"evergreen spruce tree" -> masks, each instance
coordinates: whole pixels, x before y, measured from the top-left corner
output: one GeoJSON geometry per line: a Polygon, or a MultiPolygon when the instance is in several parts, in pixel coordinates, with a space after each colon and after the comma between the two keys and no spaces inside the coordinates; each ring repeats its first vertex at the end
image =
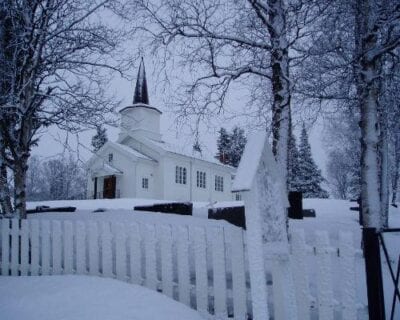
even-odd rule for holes
{"type": "Polygon", "coordinates": [[[226,129],[222,127],[219,131],[219,136],[217,142],[217,147],[218,151],[216,157],[221,163],[225,164],[229,164],[230,162],[229,156],[230,152],[230,144],[231,146],[230,136],[226,129]]]}
{"type": "Polygon", "coordinates": [[[245,147],[247,141],[244,132],[244,130],[236,126],[235,126],[230,137],[229,163],[230,165],[234,167],[238,167],[239,163],[245,147]]]}
{"type": "Polygon", "coordinates": [[[299,161],[298,172],[297,177],[299,185],[299,191],[303,192],[303,198],[328,198],[328,193],[321,187],[321,183],[325,180],[322,176],[320,171],[312,158],[311,149],[308,139],[308,135],[305,128],[304,123],[303,126],[300,140],[299,151],[299,161]]]}
{"type": "Polygon", "coordinates": [[[92,142],[91,142],[93,149],[94,152],[97,152],[108,140],[106,129],[99,125],[96,129],[96,133],[92,138],[92,142]]]}
{"type": "Polygon", "coordinates": [[[299,177],[300,163],[300,161],[299,156],[300,158],[299,152],[294,134],[292,131],[289,137],[288,149],[289,147],[288,160],[288,191],[301,191],[301,185],[299,177]]]}
{"type": "Polygon", "coordinates": [[[229,165],[236,167],[238,166],[247,141],[245,135],[244,130],[239,127],[235,126],[232,131],[232,133],[228,133],[224,127],[219,130],[219,136],[217,141],[217,145],[218,151],[216,157],[221,163],[229,165]]]}

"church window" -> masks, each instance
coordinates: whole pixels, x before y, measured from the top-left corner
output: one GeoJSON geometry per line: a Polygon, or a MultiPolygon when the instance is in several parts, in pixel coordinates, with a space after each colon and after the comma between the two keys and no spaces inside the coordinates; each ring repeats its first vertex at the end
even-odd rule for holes
{"type": "Polygon", "coordinates": [[[215,178],[215,191],[219,191],[223,192],[224,191],[223,184],[223,176],[220,176],[216,175],[215,178]]]}
{"type": "Polygon", "coordinates": [[[175,178],[175,182],[179,184],[186,184],[186,167],[176,166],[175,178]]]}
{"type": "Polygon", "coordinates": [[[144,189],[148,189],[149,187],[149,179],[147,178],[142,178],[142,188],[144,189]]]}
{"type": "Polygon", "coordinates": [[[201,171],[197,171],[197,187],[202,188],[206,188],[206,173],[201,171]]]}
{"type": "Polygon", "coordinates": [[[111,163],[113,162],[113,153],[109,153],[108,156],[108,162],[111,163]]]}

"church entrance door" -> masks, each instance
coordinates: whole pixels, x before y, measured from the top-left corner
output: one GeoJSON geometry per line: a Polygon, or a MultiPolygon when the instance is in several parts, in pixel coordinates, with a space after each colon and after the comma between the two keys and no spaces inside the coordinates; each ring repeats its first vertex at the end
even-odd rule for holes
{"type": "Polygon", "coordinates": [[[114,176],[110,176],[108,177],[104,177],[103,194],[103,198],[107,198],[111,199],[115,198],[116,192],[116,177],[114,176]]]}

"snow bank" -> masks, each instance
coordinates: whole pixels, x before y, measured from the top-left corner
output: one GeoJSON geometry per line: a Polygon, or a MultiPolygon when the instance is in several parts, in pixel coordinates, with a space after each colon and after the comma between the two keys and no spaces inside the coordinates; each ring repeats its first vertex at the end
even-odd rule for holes
{"type": "Polygon", "coordinates": [[[109,209],[104,212],[94,212],[87,210],[78,210],[74,213],[58,213],[54,212],[44,213],[40,213],[28,215],[28,219],[65,220],[73,221],[77,220],[82,221],[96,221],[117,222],[127,224],[137,223],[146,224],[161,224],[175,226],[181,225],[188,226],[218,226],[222,227],[233,226],[226,221],[222,220],[212,220],[207,219],[207,210],[203,216],[188,216],[182,215],[150,212],[127,210],[123,209],[113,210],[109,209]]]}
{"type": "Polygon", "coordinates": [[[81,200],[61,200],[47,201],[27,202],[27,209],[32,209],[38,206],[47,206],[54,207],[71,206],[75,207],[79,210],[94,210],[99,208],[114,209],[126,209],[133,210],[134,206],[149,205],[157,203],[175,202],[176,201],[163,200],[147,199],[125,198],[118,199],[103,199],[81,200]]]}
{"type": "MultiPolygon", "coordinates": [[[[75,207],[79,210],[94,210],[99,208],[112,209],[116,209],[133,210],[134,207],[137,206],[149,205],[161,203],[172,203],[180,201],[166,200],[151,199],[129,198],[122,198],[118,199],[102,199],[80,200],[61,200],[45,201],[27,202],[27,209],[33,209],[39,206],[61,207],[66,206],[71,206],[75,207]]],[[[193,202],[193,208],[200,208],[211,207],[215,208],[226,207],[243,206],[243,201],[222,201],[220,202],[193,202]]]]}
{"type": "Polygon", "coordinates": [[[0,277],[0,318],[10,320],[28,319],[33,320],[74,320],[78,319],[93,320],[148,320],[152,319],[163,320],[174,320],[178,319],[195,320],[203,319],[197,312],[161,294],[142,287],[110,279],[84,276],[46,276],[32,277],[0,277]]]}

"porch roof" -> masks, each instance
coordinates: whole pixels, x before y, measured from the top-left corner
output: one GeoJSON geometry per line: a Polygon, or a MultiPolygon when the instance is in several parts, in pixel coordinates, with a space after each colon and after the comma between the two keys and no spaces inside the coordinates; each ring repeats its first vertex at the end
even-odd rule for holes
{"type": "Polygon", "coordinates": [[[94,168],[92,172],[92,177],[100,177],[114,175],[122,175],[123,173],[122,171],[118,169],[107,163],[103,162],[101,166],[94,168]]]}

